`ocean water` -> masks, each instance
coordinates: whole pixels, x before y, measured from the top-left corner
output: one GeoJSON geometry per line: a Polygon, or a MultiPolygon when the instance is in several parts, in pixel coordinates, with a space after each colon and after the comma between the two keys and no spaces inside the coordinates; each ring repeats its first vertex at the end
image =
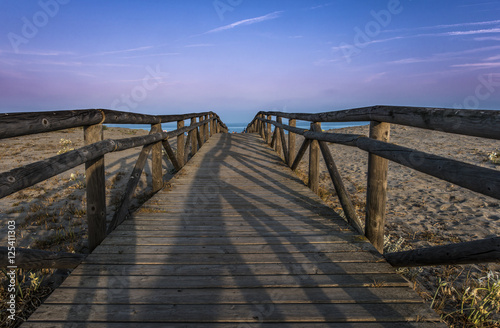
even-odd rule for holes
{"type": "MultiPolygon", "coordinates": [[[[324,130],[335,129],[354,126],[360,126],[369,124],[369,122],[327,122],[322,124],[322,129],[324,130]]],[[[151,126],[147,124],[105,124],[106,126],[111,127],[119,127],[124,128],[150,130],[151,126]]],[[[248,123],[225,123],[228,128],[229,132],[241,133],[247,127],[248,123]]],[[[162,129],[165,130],[170,131],[174,130],[178,127],[174,121],[169,123],[162,123],[162,129]]],[[[309,128],[310,124],[309,122],[297,121],[297,127],[305,129],[309,128]]],[[[288,123],[285,119],[284,124],[288,123]]]]}

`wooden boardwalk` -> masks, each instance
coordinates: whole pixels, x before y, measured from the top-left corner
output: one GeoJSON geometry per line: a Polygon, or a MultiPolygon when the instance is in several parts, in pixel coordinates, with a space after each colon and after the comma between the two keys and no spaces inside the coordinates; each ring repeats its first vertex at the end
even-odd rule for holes
{"type": "Polygon", "coordinates": [[[441,326],[438,317],[364,238],[356,233],[301,182],[257,134],[218,134],[213,136],[167,186],[106,238],[26,322],[23,327],[289,327],[428,327],[441,326]]]}

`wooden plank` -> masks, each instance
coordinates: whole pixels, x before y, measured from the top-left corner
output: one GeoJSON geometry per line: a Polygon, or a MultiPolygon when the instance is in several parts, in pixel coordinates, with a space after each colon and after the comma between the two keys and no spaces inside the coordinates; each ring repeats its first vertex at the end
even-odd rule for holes
{"type": "MultiPolygon", "coordinates": [[[[393,322],[395,323],[385,322],[380,323],[374,322],[350,322],[348,328],[427,328],[446,327],[441,324],[432,322],[393,322]]],[[[27,322],[23,324],[22,328],[67,328],[69,326],[73,328],[102,328],[102,323],[83,322],[67,321],[67,323],[41,322],[35,322],[33,323],[27,322]]],[[[334,322],[322,323],[314,323],[308,322],[305,326],[303,322],[293,323],[258,323],[258,327],[263,328],[345,328],[347,324],[334,322]]],[[[183,323],[182,328],[199,328],[201,325],[205,328],[232,328],[239,325],[234,323],[215,323],[200,322],[196,323],[183,323]]],[[[106,328],[136,328],[138,323],[130,323],[122,322],[118,323],[106,322],[106,328]]],[[[164,328],[166,323],[140,323],[141,328],[164,328]]],[[[243,323],[244,328],[247,324],[243,323]]]]}
{"type": "Polygon", "coordinates": [[[47,304],[32,315],[33,320],[45,321],[67,319],[66,313],[75,321],[87,320],[96,322],[122,321],[142,323],[147,322],[173,322],[177,323],[194,322],[251,322],[258,323],[265,318],[266,322],[292,322],[303,321],[306,317],[308,322],[341,322],[378,321],[390,322],[403,321],[419,321],[430,315],[432,310],[423,308],[420,304],[408,303],[398,304],[275,304],[266,311],[265,316],[256,312],[256,306],[251,304],[183,305],[170,304],[164,305],[139,305],[133,304],[125,307],[120,305],[110,304],[105,305],[85,304],[85,309],[65,304],[47,304]]]}
{"type": "MultiPolygon", "coordinates": [[[[335,275],[313,274],[309,275],[299,272],[294,274],[286,275],[282,274],[274,275],[258,275],[222,276],[192,275],[154,276],[96,276],[95,274],[87,276],[72,276],[64,281],[60,288],[114,288],[118,287],[126,289],[130,288],[137,289],[180,288],[274,288],[339,288],[380,287],[408,287],[408,282],[395,274],[377,274],[369,275],[343,274],[335,275]]],[[[177,266],[182,273],[182,266],[177,266]]]]}
{"type": "Polygon", "coordinates": [[[195,245],[200,244],[207,245],[236,244],[241,245],[270,244],[280,244],[284,245],[289,244],[296,244],[300,243],[304,244],[313,243],[346,243],[360,239],[358,234],[350,233],[345,233],[339,236],[333,235],[311,235],[274,237],[267,237],[263,238],[259,236],[249,237],[245,236],[241,237],[229,237],[219,236],[211,238],[205,238],[201,239],[196,237],[190,238],[171,238],[126,238],[110,235],[103,241],[101,245],[107,244],[116,245],[133,245],[137,243],[144,245],[195,245]]]}
{"type": "MultiPolygon", "coordinates": [[[[384,241],[385,219],[385,210],[387,199],[387,184],[388,160],[370,153],[368,160],[368,175],[367,186],[366,207],[365,234],[377,250],[383,254],[384,241]]],[[[390,138],[390,123],[370,122],[370,138],[385,142],[389,142],[390,138]]]]}
{"type": "MultiPolygon", "coordinates": [[[[88,243],[88,247],[90,252],[94,250],[102,241],[106,235],[106,201],[105,178],[105,169],[104,156],[100,156],[85,163],[86,194],[87,196],[87,207],[88,243]]],[[[84,142],[87,146],[103,140],[103,131],[102,124],[84,127],[84,142]]]]}
{"type": "Polygon", "coordinates": [[[372,247],[368,243],[330,244],[326,243],[322,244],[280,245],[213,245],[209,246],[193,245],[179,247],[174,245],[160,246],[124,245],[126,246],[104,245],[94,252],[94,254],[167,254],[261,254],[275,254],[310,253],[327,252],[332,253],[372,251],[372,247]]]}
{"type": "Polygon", "coordinates": [[[218,289],[214,288],[200,289],[160,289],[156,292],[150,290],[140,289],[132,291],[125,289],[95,289],[63,288],[56,290],[46,304],[70,303],[76,298],[93,299],[92,304],[166,304],[247,304],[251,303],[266,304],[291,304],[295,303],[312,304],[397,303],[423,303],[422,298],[415,293],[408,293],[408,289],[399,287],[363,288],[316,288],[312,287],[299,289],[291,288],[268,288],[265,293],[258,289],[218,289]]]}
{"type": "MultiPolygon", "coordinates": [[[[318,274],[331,275],[348,275],[355,274],[358,279],[365,275],[369,275],[373,280],[365,280],[371,283],[383,281],[392,285],[405,286],[410,285],[405,280],[394,274],[394,269],[387,262],[377,262],[375,263],[365,263],[361,266],[357,263],[296,263],[250,264],[217,264],[203,265],[199,264],[189,265],[170,265],[166,264],[144,265],[83,264],[79,266],[72,272],[72,276],[77,275],[90,276],[94,275],[105,276],[210,276],[253,276],[261,280],[260,276],[281,275],[314,275],[318,274]]],[[[365,285],[361,285],[357,287],[362,287],[365,285]]],[[[336,279],[340,277],[332,277],[336,279]]]]}
{"type": "Polygon", "coordinates": [[[313,261],[317,263],[333,262],[336,263],[347,262],[354,263],[352,262],[366,263],[380,261],[381,258],[370,252],[359,252],[350,252],[322,253],[320,252],[312,254],[306,253],[296,253],[292,254],[288,253],[279,254],[273,253],[245,254],[220,254],[216,253],[208,255],[206,254],[190,254],[188,257],[181,253],[161,254],[149,254],[146,256],[139,256],[135,257],[125,253],[121,254],[117,253],[110,254],[106,253],[92,253],[85,259],[85,263],[104,264],[159,264],[163,263],[176,264],[204,264],[231,263],[235,264],[242,263],[250,264],[257,263],[307,263],[313,261]]]}

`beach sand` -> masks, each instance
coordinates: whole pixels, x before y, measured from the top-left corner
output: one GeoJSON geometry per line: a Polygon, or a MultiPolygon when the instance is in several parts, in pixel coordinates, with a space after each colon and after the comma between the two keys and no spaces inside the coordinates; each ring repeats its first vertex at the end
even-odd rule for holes
{"type": "MultiPolygon", "coordinates": [[[[17,226],[17,247],[28,247],[56,251],[87,252],[87,237],[85,179],[85,165],[80,166],[4,198],[0,200],[0,245],[6,245],[7,231],[7,221],[15,219],[17,226]]],[[[0,161],[0,172],[4,172],[27,164],[54,156],[65,148],[81,148],[84,144],[82,127],[60,131],[0,140],[0,147],[3,151],[0,161]],[[72,143],[64,147],[64,140],[68,140],[72,143]]],[[[115,152],[105,155],[106,192],[107,202],[107,220],[110,221],[124,190],[142,147],[138,147],[119,152],[115,152]]],[[[135,193],[134,207],[146,199],[151,192],[151,157],[150,155],[135,193]]],[[[105,128],[104,139],[120,139],[149,134],[148,131],[122,128],[105,128]]],[[[163,161],[164,180],[172,178],[173,169],[172,165],[163,161]]],[[[171,145],[176,147],[176,141],[172,138],[171,145]]]]}

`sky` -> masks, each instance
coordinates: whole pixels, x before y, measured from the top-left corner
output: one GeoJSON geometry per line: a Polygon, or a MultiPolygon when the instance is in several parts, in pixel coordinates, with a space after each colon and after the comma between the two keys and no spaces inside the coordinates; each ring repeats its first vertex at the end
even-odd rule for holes
{"type": "Polygon", "coordinates": [[[149,114],[171,114],[214,111],[226,122],[249,122],[259,110],[274,110],[288,112],[321,112],[376,105],[392,105],[484,109],[500,109],[500,0],[215,0],[144,0],[140,1],[108,0],[1,0],[0,8],[0,113],[102,108],[149,114]]]}

